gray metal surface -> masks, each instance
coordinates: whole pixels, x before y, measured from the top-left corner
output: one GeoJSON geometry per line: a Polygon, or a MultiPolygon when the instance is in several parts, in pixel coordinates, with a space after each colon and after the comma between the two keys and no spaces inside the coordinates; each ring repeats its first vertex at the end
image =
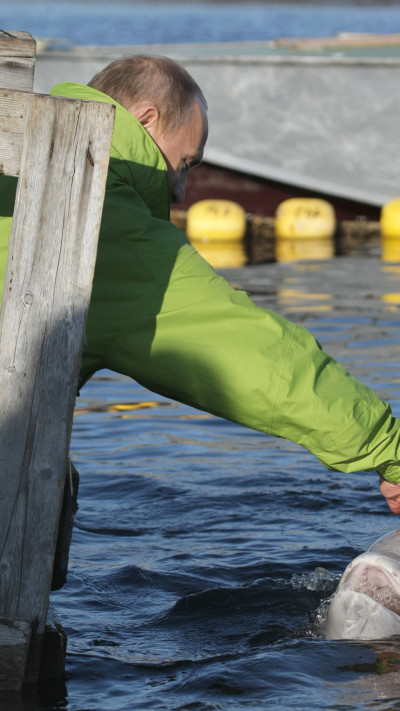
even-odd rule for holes
{"type": "Polygon", "coordinates": [[[398,147],[400,143],[400,49],[395,47],[383,52],[378,51],[292,52],[287,48],[273,48],[271,43],[238,43],[222,45],[178,45],[143,47],[96,47],[44,52],[37,57],[35,91],[46,92],[58,81],[75,81],[86,83],[98,71],[116,58],[144,51],[171,56],[184,64],[201,86],[209,104],[210,134],[204,157],[210,163],[331,195],[344,197],[379,206],[400,194],[398,147]]]}

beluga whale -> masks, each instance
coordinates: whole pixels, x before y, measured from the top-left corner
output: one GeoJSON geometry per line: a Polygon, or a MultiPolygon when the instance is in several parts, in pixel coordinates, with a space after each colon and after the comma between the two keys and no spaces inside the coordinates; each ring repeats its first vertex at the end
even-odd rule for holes
{"type": "Polygon", "coordinates": [[[348,565],[341,578],[337,589],[330,601],[326,621],[325,632],[327,639],[362,639],[377,640],[400,634],[400,529],[378,538],[366,552],[358,556],[348,565]]]}

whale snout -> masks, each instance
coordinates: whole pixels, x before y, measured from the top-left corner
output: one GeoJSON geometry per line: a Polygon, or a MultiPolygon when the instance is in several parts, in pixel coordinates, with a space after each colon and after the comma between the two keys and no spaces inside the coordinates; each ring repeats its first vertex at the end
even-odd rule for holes
{"type": "Polygon", "coordinates": [[[400,573],[399,530],[380,539],[365,553],[354,559],[346,569],[330,602],[325,629],[326,637],[332,639],[381,639],[395,635],[400,635],[400,573]]]}

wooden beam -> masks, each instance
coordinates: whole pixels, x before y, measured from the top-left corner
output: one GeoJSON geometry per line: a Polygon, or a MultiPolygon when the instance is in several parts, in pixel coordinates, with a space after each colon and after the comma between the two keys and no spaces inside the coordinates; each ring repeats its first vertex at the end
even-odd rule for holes
{"type": "MultiPolygon", "coordinates": [[[[39,675],[41,648],[45,626],[67,459],[84,333],[94,268],[115,108],[107,104],[31,94],[26,108],[26,94],[8,91],[6,103],[14,108],[21,100],[21,116],[26,110],[26,124],[0,322],[0,535],[0,615],[9,620],[22,620],[31,626],[32,639],[25,680],[36,681],[39,675]]],[[[7,688],[7,658],[0,646],[0,688],[7,688]]]]}
{"type": "Polygon", "coordinates": [[[17,32],[0,30],[0,87],[5,88],[11,88],[15,90],[20,90],[31,91],[33,86],[33,82],[36,48],[36,42],[32,36],[26,32],[17,32]]]}
{"type": "Polygon", "coordinates": [[[27,58],[34,58],[36,49],[36,41],[29,32],[8,30],[10,31],[0,30],[0,57],[11,55],[14,58],[18,57],[27,58]]]}
{"type": "Polygon", "coordinates": [[[12,690],[16,690],[20,689],[24,679],[26,660],[28,653],[31,637],[31,625],[25,621],[11,620],[0,618],[0,640],[1,674],[6,680],[6,688],[12,690]]]}
{"type": "Polygon", "coordinates": [[[21,160],[25,131],[26,121],[31,105],[33,94],[17,92],[7,89],[0,89],[0,173],[8,175],[18,176],[20,171],[21,160]]]}

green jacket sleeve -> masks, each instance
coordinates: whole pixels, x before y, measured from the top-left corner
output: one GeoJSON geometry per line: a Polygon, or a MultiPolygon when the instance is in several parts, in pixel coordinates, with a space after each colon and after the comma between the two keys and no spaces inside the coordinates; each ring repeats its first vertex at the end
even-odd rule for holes
{"type": "MultiPolygon", "coordinates": [[[[328,468],[347,472],[376,469],[391,481],[400,480],[400,422],[392,416],[390,407],[325,353],[308,331],[267,310],[256,307],[247,294],[233,289],[199,255],[176,228],[168,222],[155,219],[141,211],[140,228],[133,240],[121,225],[131,223],[129,216],[118,213],[119,230],[113,230],[109,255],[98,256],[97,289],[92,298],[90,322],[102,320],[102,332],[106,328],[104,304],[95,318],[96,302],[101,296],[101,266],[104,258],[104,280],[113,254],[120,253],[118,262],[123,265],[109,318],[113,328],[118,324],[101,365],[133,377],[151,390],[254,429],[292,440],[309,450],[328,468]]],[[[105,213],[105,223],[115,224],[111,210],[105,213]]],[[[94,339],[99,331],[99,327],[92,329],[94,339]]],[[[92,337],[89,328],[88,347],[92,337]]]]}
{"type": "MultiPolygon", "coordinates": [[[[150,389],[254,429],[292,440],[309,450],[328,468],[345,471],[376,469],[389,481],[400,482],[400,421],[392,417],[390,407],[325,353],[308,331],[269,311],[256,307],[246,293],[234,290],[199,256],[179,230],[165,220],[154,218],[142,200],[125,184],[109,190],[104,210],[80,379],[81,386],[96,370],[105,367],[129,375],[150,389]]],[[[11,212],[4,211],[0,227],[0,266],[5,263],[11,212]]]]}

